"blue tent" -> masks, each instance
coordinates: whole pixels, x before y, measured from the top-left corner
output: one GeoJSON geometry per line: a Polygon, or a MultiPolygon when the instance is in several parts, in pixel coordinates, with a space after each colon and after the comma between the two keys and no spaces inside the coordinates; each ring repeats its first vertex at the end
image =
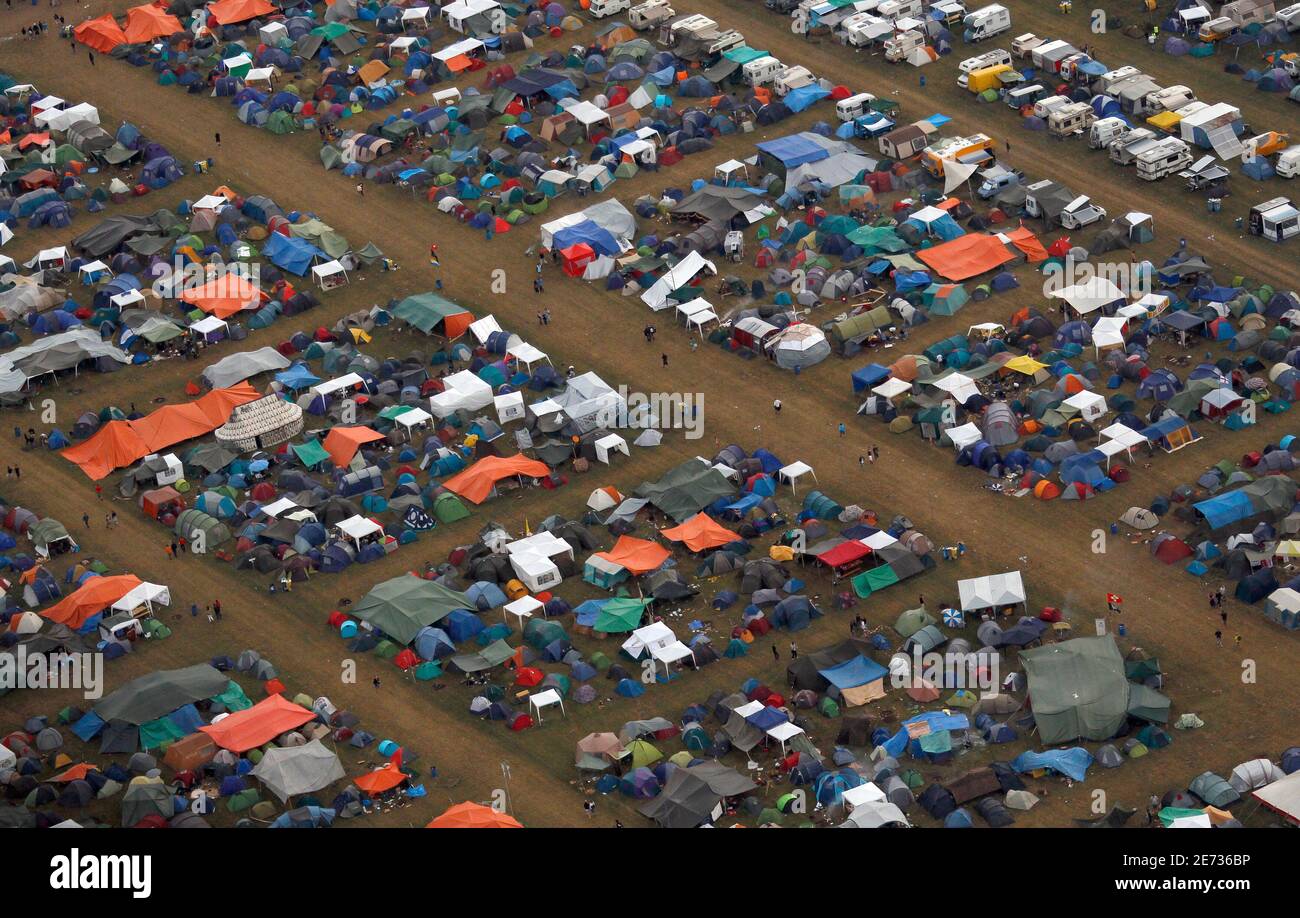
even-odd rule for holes
{"type": "Polygon", "coordinates": [[[328,261],[328,256],[305,239],[287,236],[277,233],[271,233],[262,249],[262,254],[275,265],[283,270],[298,276],[305,276],[316,258],[328,261]]]}

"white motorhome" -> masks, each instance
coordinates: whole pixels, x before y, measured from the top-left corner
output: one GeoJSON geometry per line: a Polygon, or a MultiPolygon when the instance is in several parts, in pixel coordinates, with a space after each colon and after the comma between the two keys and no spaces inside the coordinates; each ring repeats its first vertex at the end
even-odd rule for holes
{"type": "Polygon", "coordinates": [[[1047,131],[1054,136],[1063,137],[1086,132],[1095,119],[1095,114],[1090,104],[1086,102],[1072,102],[1061,106],[1050,112],[1047,119],[1047,131]]]}
{"type": "Polygon", "coordinates": [[[633,28],[639,31],[649,30],[674,17],[676,13],[666,0],[649,0],[632,7],[629,12],[628,21],[633,28]]]}
{"type": "Polygon", "coordinates": [[[672,47],[684,38],[700,37],[717,32],[717,23],[707,16],[700,14],[689,14],[674,20],[666,21],[661,25],[660,36],[660,43],[672,47]]]}
{"type": "Polygon", "coordinates": [[[742,70],[742,79],[747,85],[756,86],[761,86],[773,81],[784,67],[779,60],[769,54],[743,64],[742,70]]]}
{"type": "Polygon", "coordinates": [[[774,88],[777,95],[783,97],[793,90],[816,82],[815,76],[805,67],[801,65],[793,65],[782,69],[773,82],[774,88]]]}
{"type": "Polygon", "coordinates": [[[1139,154],[1155,145],[1157,141],[1155,132],[1146,128],[1135,128],[1123,134],[1116,140],[1112,142],[1108,149],[1109,158],[1114,162],[1121,165],[1131,165],[1139,154]]]}
{"type": "Polygon", "coordinates": [[[707,53],[711,55],[720,55],[727,51],[745,44],[745,39],[742,33],[736,30],[726,30],[713,37],[707,49],[707,53]]]}
{"type": "Polygon", "coordinates": [[[1010,30],[1011,26],[1011,15],[1007,8],[999,4],[990,4],[966,15],[963,21],[964,31],[963,37],[968,42],[978,42],[1010,30]]]}
{"type": "Polygon", "coordinates": [[[922,0],[883,0],[875,10],[876,15],[888,20],[895,21],[903,18],[914,17],[920,17],[924,15],[924,5],[922,0]]]}
{"type": "Polygon", "coordinates": [[[1051,113],[1063,107],[1071,104],[1069,97],[1061,95],[1052,95],[1034,102],[1033,111],[1034,116],[1044,119],[1048,118],[1051,113]]]}
{"type": "Polygon", "coordinates": [[[1281,152],[1278,157],[1275,168],[1276,175],[1283,178],[1293,178],[1300,174],[1300,145],[1289,147],[1281,152]]]}
{"type": "Polygon", "coordinates": [[[1149,93],[1142,101],[1142,114],[1148,115],[1155,115],[1163,112],[1176,110],[1196,100],[1194,92],[1188,87],[1181,85],[1174,85],[1149,93]]]}
{"type": "Polygon", "coordinates": [[[855,47],[862,47],[886,39],[892,35],[894,30],[892,23],[869,12],[859,12],[845,19],[841,25],[841,30],[848,44],[855,47]]]}
{"type": "Polygon", "coordinates": [[[1249,233],[1277,242],[1281,242],[1300,234],[1300,212],[1287,197],[1278,197],[1261,203],[1252,207],[1249,213],[1249,233]]]}
{"type": "Polygon", "coordinates": [[[1043,43],[1044,40],[1038,37],[1033,33],[1025,33],[1013,39],[1011,47],[1011,52],[1016,59],[1024,60],[1030,57],[1034,48],[1043,43]]]}
{"type": "Polygon", "coordinates": [[[877,98],[874,94],[863,92],[849,97],[838,102],[836,106],[836,116],[842,122],[850,122],[864,114],[870,109],[870,103],[877,98]]]}
{"type": "Polygon", "coordinates": [[[1153,146],[1136,155],[1137,176],[1147,181],[1156,181],[1170,174],[1178,172],[1192,163],[1192,153],[1187,144],[1178,138],[1167,137],[1156,141],[1153,146]]]}
{"type": "Polygon", "coordinates": [[[1063,228],[1072,230],[1080,229],[1105,218],[1107,214],[1105,209],[1097,205],[1086,195],[1080,195],[1068,204],[1058,217],[1063,228]]]}
{"type": "Polygon", "coordinates": [[[598,19],[617,14],[631,9],[631,0],[590,0],[587,12],[594,18],[598,19]]]}
{"type": "Polygon", "coordinates": [[[1274,18],[1281,25],[1289,32],[1300,31],[1300,3],[1296,3],[1277,11],[1274,18]]]}
{"type": "Polygon", "coordinates": [[[904,61],[911,52],[926,45],[926,38],[921,32],[912,30],[900,33],[887,40],[884,44],[885,52],[885,59],[890,62],[897,62],[904,61]]]}
{"type": "Polygon", "coordinates": [[[1104,94],[1110,94],[1112,89],[1117,85],[1131,78],[1143,74],[1138,68],[1130,65],[1125,65],[1102,74],[1098,79],[1098,91],[1104,94]]]}
{"type": "Polygon", "coordinates": [[[983,69],[1003,65],[1011,66],[1012,62],[1011,54],[1004,49],[996,49],[985,53],[965,59],[959,65],[958,85],[963,88],[967,87],[970,74],[983,69]]]}
{"type": "Polygon", "coordinates": [[[1122,119],[1115,116],[1094,120],[1090,126],[1088,139],[1089,145],[1092,149],[1104,149],[1108,147],[1115,141],[1121,138],[1130,131],[1130,126],[1122,119]]]}

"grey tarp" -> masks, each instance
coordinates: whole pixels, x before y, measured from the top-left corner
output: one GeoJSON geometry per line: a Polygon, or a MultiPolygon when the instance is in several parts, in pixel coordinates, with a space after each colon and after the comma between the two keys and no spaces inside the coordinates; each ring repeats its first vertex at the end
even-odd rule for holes
{"type": "Polygon", "coordinates": [[[643,804],[639,809],[640,813],[652,819],[662,828],[694,828],[710,820],[710,814],[721,798],[699,777],[693,773],[694,769],[679,769],[670,774],[660,794],[643,804]]]}
{"type": "Polygon", "coordinates": [[[266,346],[254,351],[241,352],[227,356],[205,368],[202,374],[203,379],[214,389],[226,388],[264,372],[287,369],[290,365],[290,361],[274,347],[266,346]]]}
{"type": "Polygon", "coordinates": [[[504,640],[499,639],[480,651],[474,653],[458,654],[450,657],[450,663],[456,666],[462,672],[471,673],[486,670],[502,664],[515,655],[516,651],[504,640]]]}
{"type": "Polygon", "coordinates": [[[475,602],[463,593],[452,590],[437,582],[409,575],[402,575],[376,585],[350,610],[353,614],[403,644],[409,644],[422,628],[435,624],[456,609],[473,610],[477,608],[475,602]]]}
{"type": "Polygon", "coordinates": [[[683,522],[719,498],[733,495],[737,489],[722,473],[707,463],[692,458],[670,470],[657,481],[642,483],[634,492],[637,497],[646,498],[656,507],[679,522],[683,522]]]}
{"type": "Polygon", "coordinates": [[[345,777],[345,771],[337,755],[316,739],[297,747],[274,747],[267,750],[251,774],[284,803],[290,797],[317,791],[345,777]]]}
{"type": "Polygon", "coordinates": [[[151,216],[140,216],[118,215],[106,218],[72,239],[71,244],[74,249],[93,258],[101,258],[118,250],[125,241],[137,236],[159,233],[160,228],[151,216]]]}
{"type": "Polygon", "coordinates": [[[92,710],[103,721],[119,720],[138,726],[172,712],[184,705],[225,692],[229,679],[209,664],[204,663],[180,669],[154,672],[133,680],[102,699],[92,710]]]}

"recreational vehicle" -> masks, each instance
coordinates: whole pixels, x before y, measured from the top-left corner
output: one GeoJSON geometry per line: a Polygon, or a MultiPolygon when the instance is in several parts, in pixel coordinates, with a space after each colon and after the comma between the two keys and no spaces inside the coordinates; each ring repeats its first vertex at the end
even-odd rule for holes
{"type": "Polygon", "coordinates": [[[1278,196],[1253,207],[1249,213],[1249,230],[1252,235],[1260,236],[1271,241],[1280,242],[1300,234],[1300,213],[1288,198],[1278,196]]]}
{"type": "Polygon", "coordinates": [[[1014,57],[1019,60],[1024,60],[1030,58],[1033,50],[1045,41],[1038,37],[1033,33],[1025,33],[1013,39],[1011,47],[1011,52],[1014,57]]]}
{"type": "Polygon", "coordinates": [[[1092,149],[1104,149],[1129,132],[1130,127],[1124,120],[1118,117],[1108,117],[1093,121],[1090,126],[1088,139],[1089,145],[1092,149]]]}
{"type": "Polygon", "coordinates": [[[1148,116],[1176,110],[1196,100],[1194,92],[1186,86],[1180,85],[1175,85],[1149,93],[1143,100],[1141,114],[1148,116]]]}
{"type": "Polygon", "coordinates": [[[1264,24],[1274,18],[1275,6],[1273,0],[1233,0],[1220,7],[1220,15],[1231,18],[1239,27],[1245,27],[1254,24],[1264,24]]]}
{"type": "Polygon", "coordinates": [[[894,21],[905,18],[924,16],[924,6],[921,0],[884,0],[874,11],[876,15],[887,20],[894,21]]]}
{"type": "Polygon", "coordinates": [[[840,101],[836,105],[836,116],[842,122],[851,122],[870,110],[870,103],[875,100],[876,96],[870,93],[863,92],[854,95],[840,101]]]}
{"type": "Polygon", "coordinates": [[[1275,21],[1281,25],[1289,32],[1300,31],[1300,3],[1296,3],[1277,11],[1275,15],[1275,21]]]}
{"type": "Polygon", "coordinates": [[[1284,178],[1293,178],[1300,174],[1300,146],[1292,146],[1282,152],[1278,157],[1275,168],[1276,176],[1284,178]]]}
{"type": "Polygon", "coordinates": [[[598,19],[613,15],[630,10],[631,6],[630,0],[591,0],[586,10],[592,17],[598,19]]]}
{"type": "Polygon", "coordinates": [[[1044,120],[1053,112],[1062,107],[1071,104],[1069,97],[1062,95],[1052,95],[1035,102],[1033,106],[1033,115],[1044,120]]]}
{"type": "Polygon", "coordinates": [[[1236,22],[1231,16],[1219,16],[1201,25],[1196,35],[1202,42],[1214,42],[1227,37],[1237,31],[1238,27],[1236,22]]]}
{"type": "Polygon", "coordinates": [[[1047,120],[1047,128],[1049,133],[1058,137],[1065,137],[1085,132],[1091,125],[1096,115],[1088,102],[1071,102],[1057,108],[1049,113],[1047,120]]]}
{"type": "Polygon", "coordinates": [[[742,66],[742,78],[747,85],[756,86],[761,86],[773,81],[783,68],[780,61],[770,55],[766,55],[748,62],[742,66]]]}
{"type": "Polygon", "coordinates": [[[1192,162],[1192,154],[1187,144],[1177,138],[1167,137],[1157,141],[1149,148],[1138,154],[1135,159],[1138,177],[1148,181],[1155,181],[1182,170],[1192,162]]]}
{"type": "Polygon", "coordinates": [[[805,67],[801,65],[793,65],[782,69],[775,78],[773,84],[777,95],[783,97],[793,90],[816,82],[814,75],[805,67]]]}
{"type": "Polygon", "coordinates": [[[841,25],[841,29],[847,43],[854,47],[863,47],[878,41],[886,39],[893,34],[894,29],[891,23],[869,12],[859,12],[845,19],[841,25]]]}
{"type": "Polygon", "coordinates": [[[904,61],[912,51],[926,46],[925,36],[920,31],[905,31],[887,40],[884,44],[886,60],[894,63],[904,61]]]}
{"type": "Polygon", "coordinates": [[[1011,18],[1009,10],[1000,4],[991,4],[968,14],[963,21],[964,31],[963,36],[966,42],[976,42],[984,40],[1011,29],[1011,18]]]}
{"type": "Polygon", "coordinates": [[[973,135],[945,138],[924,150],[921,158],[926,171],[936,178],[944,178],[944,162],[949,161],[970,163],[992,159],[995,143],[990,137],[981,132],[973,135]]]}
{"type": "Polygon", "coordinates": [[[959,65],[958,85],[964,88],[968,87],[969,74],[989,68],[1003,65],[1010,66],[1012,62],[1011,54],[1003,49],[997,49],[963,60],[959,65]]]}
{"type": "Polygon", "coordinates": [[[929,136],[936,130],[933,124],[926,120],[894,129],[881,136],[878,141],[878,147],[882,155],[897,160],[905,160],[920,153],[929,144],[929,136]]]}
{"type": "Polygon", "coordinates": [[[1140,153],[1151,147],[1157,142],[1155,132],[1146,128],[1135,128],[1126,132],[1110,144],[1108,150],[1110,159],[1114,162],[1121,165],[1131,165],[1140,153]]]}
{"type": "Polygon", "coordinates": [[[1035,103],[1047,96],[1049,92],[1047,88],[1038,82],[1022,85],[1007,91],[1005,101],[1008,106],[1015,109],[1022,109],[1028,106],[1032,107],[1035,103]]]}
{"type": "Polygon", "coordinates": [[[633,28],[639,31],[645,31],[655,28],[676,15],[675,11],[666,0],[647,0],[647,2],[636,5],[629,10],[628,21],[633,28]]]}

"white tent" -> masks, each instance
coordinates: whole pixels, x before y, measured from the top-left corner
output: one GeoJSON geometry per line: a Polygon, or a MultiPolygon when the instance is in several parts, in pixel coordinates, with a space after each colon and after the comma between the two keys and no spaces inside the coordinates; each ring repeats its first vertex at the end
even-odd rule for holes
{"type": "Polygon", "coordinates": [[[1102,348],[1121,347],[1125,346],[1124,331],[1127,324],[1127,318],[1122,316],[1100,318],[1093,324],[1092,336],[1095,352],[1099,354],[1102,348]]]}
{"type": "Polygon", "coordinates": [[[508,543],[506,550],[515,573],[529,590],[535,593],[555,586],[563,579],[554,559],[564,557],[572,560],[574,556],[572,546],[549,531],[541,531],[531,536],[508,543]]]}
{"type": "Polygon", "coordinates": [[[1109,278],[1094,276],[1086,281],[1047,293],[1049,297],[1063,301],[1081,315],[1092,312],[1110,303],[1125,300],[1125,295],[1109,278]]]}
{"type": "Polygon", "coordinates": [[[959,372],[954,372],[935,380],[931,384],[935,387],[948,393],[959,403],[965,403],[971,396],[978,395],[979,391],[973,379],[959,372]]]}
{"type": "Polygon", "coordinates": [[[1300,772],[1294,772],[1255,791],[1252,796],[1269,809],[1283,816],[1295,824],[1300,824],[1300,772]]]}
{"type": "Polygon", "coordinates": [[[851,807],[886,800],[887,796],[877,785],[868,781],[858,786],[844,791],[842,795],[842,802],[851,807]]]}
{"type": "Polygon", "coordinates": [[[460,410],[475,411],[493,404],[493,393],[491,385],[469,370],[463,370],[444,378],[444,391],[429,397],[430,409],[438,418],[445,418],[460,410]]]}
{"type": "Polygon", "coordinates": [[[1020,571],[1011,572],[961,580],[957,582],[962,611],[970,611],[1001,606],[1023,604],[1026,598],[1020,571]]]}
{"type": "Polygon", "coordinates": [[[95,283],[106,275],[111,276],[112,272],[107,264],[99,260],[94,260],[80,267],[78,271],[79,277],[83,284],[90,285],[95,283]]]}
{"type": "Polygon", "coordinates": [[[394,417],[395,423],[404,429],[409,440],[414,429],[433,420],[432,415],[420,407],[412,407],[394,417]]]}
{"type": "Polygon", "coordinates": [[[594,446],[597,459],[604,464],[609,464],[611,452],[621,452],[626,456],[630,456],[630,451],[626,440],[620,435],[611,433],[595,441],[594,446]]]}
{"type": "Polygon", "coordinates": [[[696,329],[703,338],[704,330],[706,325],[719,321],[719,317],[713,307],[705,300],[700,297],[687,303],[679,304],[676,311],[679,318],[684,319],[688,327],[696,329]]]}
{"type": "Polygon", "coordinates": [[[344,266],[337,260],[332,260],[312,267],[311,271],[314,282],[323,290],[329,290],[347,284],[349,280],[344,266]]]}
{"type": "Polygon", "coordinates": [[[507,615],[514,615],[521,630],[525,627],[527,620],[536,613],[544,610],[544,603],[532,596],[525,596],[503,605],[503,621],[508,621],[507,615]]]}
{"type": "Polygon", "coordinates": [[[817,483],[817,478],[812,467],[803,461],[796,461],[778,469],[778,480],[784,481],[790,484],[792,488],[792,492],[797,490],[796,484],[798,479],[806,475],[811,475],[813,481],[817,483]]]}
{"type": "Polygon", "coordinates": [[[670,305],[669,297],[671,293],[690,282],[700,272],[706,270],[712,274],[717,274],[717,269],[713,262],[707,260],[696,251],[691,251],[642,294],[641,298],[651,309],[658,311],[670,305]]]}
{"type": "Polygon", "coordinates": [[[215,316],[207,316],[202,319],[190,324],[189,329],[196,334],[204,337],[217,331],[224,330],[228,333],[229,327],[227,322],[215,316]]]}
{"type": "Polygon", "coordinates": [[[132,289],[120,294],[115,295],[110,298],[110,304],[119,308],[126,308],[145,301],[145,297],[141,291],[137,289],[132,289]]]}
{"type": "Polygon", "coordinates": [[[802,735],[806,732],[801,728],[788,721],[777,725],[766,731],[767,735],[781,743],[783,755],[786,751],[788,742],[798,736],[802,735]]]}
{"type": "Polygon", "coordinates": [[[170,592],[167,586],[155,583],[143,582],[129,591],[111,605],[112,610],[120,612],[132,612],[142,606],[151,613],[155,605],[170,606],[170,592]]]}
{"type": "Polygon", "coordinates": [[[542,709],[554,705],[559,705],[562,715],[567,717],[562,698],[556,689],[549,689],[529,696],[530,709],[536,714],[537,723],[542,723],[542,709]]]}
{"type": "Polygon", "coordinates": [[[533,364],[544,361],[550,364],[551,362],[547,354],[531,344],[522,341],[516,344],[511,344],[507,351],[507,356],[513,358],[525,367],[526,371],[531,374],[533,364]]]}
{"type": "Polygon", "coordinates": [[[1075,409],[1083,420],[1090,422],[1102,417],[1109,411],[1105,397],[1095,392],[1085,390],[1079,392],[1065,400],[1063,404],[1075,409]]]}
{"type": "Polygon", "coordinates": [[[912,388],[911,383],[905,381],[894,377],[891,377],[882,383],[872,388],[873,393],[887,399],[892,399],[900,395],[910,392],[912,388]]]}
{"type": "Polygon", "coordinates": [[[377,536],[383,537],[384,532],[382,526],[373,520],[359,515],[355,515],[340,522],[337,527],[344,536],[353,542],[357,549],[361,549],[363,540],[377,536]]]}
{"type": "Polygon", "coordinates": [[[493,400],[499,423],[503,425],[511,421],[524,418],[526,413],[523,392],[511,392],[503,395],[495,396],[493,400]]]}
{"type": "Polygon", "coordinates": [[[955,450],[959,452],[965,448],[983,439],[983,433],[979,426],[972,422],[948,429],[946,434],[954,446],[955,450]]]}

